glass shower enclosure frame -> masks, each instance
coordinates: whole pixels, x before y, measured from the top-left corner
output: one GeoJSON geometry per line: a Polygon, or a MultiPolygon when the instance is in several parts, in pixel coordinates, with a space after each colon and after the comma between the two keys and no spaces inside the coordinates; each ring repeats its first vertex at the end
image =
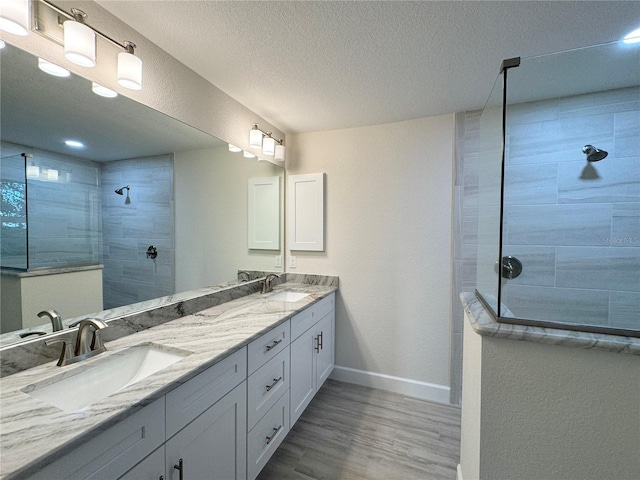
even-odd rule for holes
{"type": "Polygon", "coordinates": [[[640,49],[616,42],[552,54],[505,60],[480,118],[480,138],[478,149],[476,295],[497,322],[640,337],[640,152],[640,49]]]}

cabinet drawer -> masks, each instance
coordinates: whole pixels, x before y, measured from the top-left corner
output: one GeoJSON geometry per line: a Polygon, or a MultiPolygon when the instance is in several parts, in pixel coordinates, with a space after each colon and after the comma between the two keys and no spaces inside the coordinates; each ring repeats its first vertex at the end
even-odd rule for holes
{"type": "Polygon", "coordinates": [[[288,344],[286,348],[264,365],[248,378],[248,399],[247,403],[248,409],[247,427],[249,431],[266,413],[289,388],[290,381],[289,375],[290,350],[288,344]]]}
{"type": "Polygon", "coordinates": [[[332,293],[327,297],[319,301],[315,306],[317,312],[316,317],[318,321],[323,318],[331,312],[335,310],[335,293],[332,293]]]}
{"type": "Polygon", "coordinates": [[[247,440],[247,479],[253,480],[266,464],[274,452],[282,442],[289,430],[289,397],[285,393],[249,433],[247,440]]]}
{"type": "Polygon", "coordinates": [[[76,449],[35,473],[29,480],[74,479],[89,479],[96,480],[117,478],[121,476],[133,467],[143,458],[150,454],[164,442],[164,427],[165,401],[164,397],[157,400],[104,432],[89,440],[76,449]]]}
{"type": "Polygon", "coordinates": [[[289,345],[290,331],[290,321],[288,320],[249,344],[247,353],[248,357],[248,373],[250,375],[272,358],[289,345]]]}
{"type": "Polygon", "coordinates": [[[314,305],[293,316],[290,321],[291,323],[291,341],[295,340],[298,337],[316,323],[318,319],[317,317],[315,305],[314,305]]]}
{"type": "Polygon", "coordinates": [[[220,399],[246,378],[247,368],[247,359],[246,348],[243,348],[199,374],[166,395],[166,439],[170,438],[199,415],[220,399]]]}

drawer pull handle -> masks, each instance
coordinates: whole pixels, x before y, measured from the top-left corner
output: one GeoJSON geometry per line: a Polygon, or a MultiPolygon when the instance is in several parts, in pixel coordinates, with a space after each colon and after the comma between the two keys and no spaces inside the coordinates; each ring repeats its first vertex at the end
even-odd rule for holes
{"type": "Polygon", "coordinates": [[[184,463],[182,458],[180,458],[178,464],[174,464],[174,469],[177,469],[179,472],[179,480],[184,480],[184,463]]]}
{"type": "Polygon", "coordinates": [[[266,439],[266,444],[269,445],[270,443],[281,429],[282,429],[282,425],[278,426],[280,427],[274,428],[273,427],[273,432],[271,436],[267,436],[266,439]]]}
{"type": "Polygon", "coordinates": [[[280,340],[274,340],[272,344],[267,346],[266,347],[266,351],[268,352],[274,348],[284,340],[282,339],[278,339],[280,340]]]}
{"type": "Polygon", "coordinates": [[[316,335],[318,336],[314,337],[315,342],[315,346],[314,348],[318,354],[320,350],[320,335],[316,335]]]}
{"type": "Polygon", "coordinates": [[[322,349],[323,349],[323,332],[320,332],[319,336],[319,348],[322,349]]]}
{"type": "Polygon", "coordinates": [[[271,390],[276,384],[282,380],[282,376],[278,377],[280,378],[274,379],[273,378],[273,382],[271,385],[267,385],[266,388],[267,392],[271,390]]]}

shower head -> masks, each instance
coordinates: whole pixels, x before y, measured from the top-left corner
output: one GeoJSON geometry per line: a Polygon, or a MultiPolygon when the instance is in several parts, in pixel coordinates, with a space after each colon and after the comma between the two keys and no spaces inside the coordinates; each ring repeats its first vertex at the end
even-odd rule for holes
{"type": "Polygon", "coordinates": [[[587,161],[592,162],[600,161],[608,156],[608,152],[601,150],[597,148],[592,145],[586,145],[582,148],[583,153],[587,155],[587,161]]]}
{"type": "Polygon", "coordinates": [[[127,189],[127,194],[130,188],[129,186],[125,186],[115,190],[115,193],[119,195],[123,195],[123,190],[127,189]]]}

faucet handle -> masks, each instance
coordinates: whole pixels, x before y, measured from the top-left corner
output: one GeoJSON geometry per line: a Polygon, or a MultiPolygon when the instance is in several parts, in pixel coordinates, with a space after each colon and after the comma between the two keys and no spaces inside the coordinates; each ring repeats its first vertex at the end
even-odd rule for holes
{"type": "Polygon", "coordinates": [[[60,336],[59,337],[43,340],[46,346],[53,345],[58,343],[62,343],[62,347],[59,359],[56,366],[62,366],[66,365],[71,358],[73,358],[73,350],[69,346],[72,341],[71,337],[67,336],[60,336]]]}

